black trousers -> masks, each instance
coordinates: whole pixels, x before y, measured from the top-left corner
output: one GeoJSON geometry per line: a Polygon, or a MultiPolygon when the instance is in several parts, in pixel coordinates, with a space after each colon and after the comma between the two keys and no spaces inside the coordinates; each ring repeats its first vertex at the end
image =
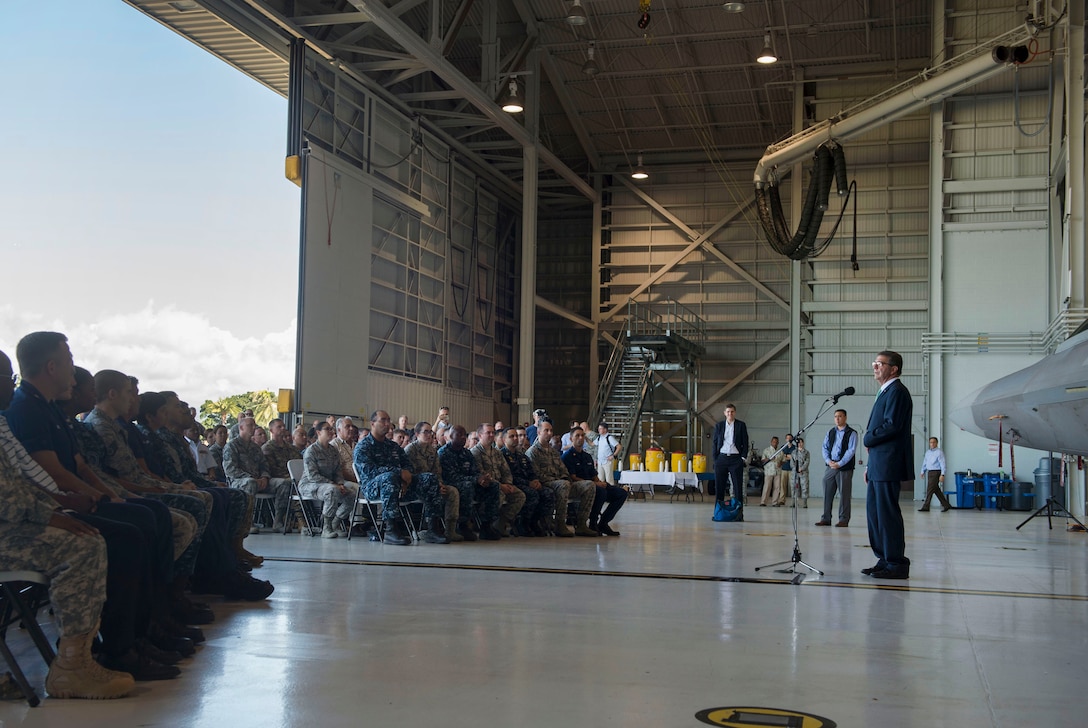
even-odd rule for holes
{"type": "Polygon", "coordinates": [[[745,496],[744,459],[739,455],[727,455],[719,453],[716,457],[714,462],[715,484],[715,499],[724,503],[728,490],[727,483],[732,482],[732,496],[739,504],[743,505],[745,496]]]}
{"type": "MultiPolygon", "coordinates": [[[[108,560],[106,586],[106,600],[102,610],[100,626],[103,650],[108,654],[121,655],[133,648],[136,638],[144,635],[148,626],[152,601],[152,591],[147,544],[138,526],[113,520],[100,515],[72,514],[77,519],[96,528],[105,540],[108,560]]],[[[152,518],[148,512],[148,521],[152,518]]]]}
{"type": "Polygon", "coordinates": [[[628,493],[621,486],[609,485],[605,487],[595,486],[594,502],[592,506],[589,520],[590,528],[596,525],[606,525],[611,522],[627,499],[628,493]]]}

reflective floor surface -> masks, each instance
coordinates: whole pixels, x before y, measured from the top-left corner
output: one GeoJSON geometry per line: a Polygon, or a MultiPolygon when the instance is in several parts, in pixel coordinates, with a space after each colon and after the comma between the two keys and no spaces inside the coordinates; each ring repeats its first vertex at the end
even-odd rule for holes
{"type": "MultiPolygon", "coordinates": [[[[712,524],[712,503],[668,503],[660,496],[653,502],[630,502],[616,521],[620,539],[507,539],[499,543],[397,546],[270,534],[249,537],[247,547],[269,559],[258,574],[277,585],[270,601],[257,605],[213,603],[219,620],[205,629],[208,639],[175,682],[142,684],[126,699],[102,703],[45,699],[37,709],[15,700],[0,703],[3,726],[227,726],[549,726],[561,725],[695,728],[700,710],[732,706],[781,709],[812,714],[836,726],[1083,726],[1085,678],[1088,668],[1088,535],[1066,532],[1064,520],[1035,519],[1016,532],[1026,514],[990,511],[905,512],[912,579],[905,582],[878,582],[858,572],[874,563],[863,522],[864,502],[856,499],[850,528],[816,528],[819,510],[748,507],[746,523],[712,524]],[[791,517],[797,514],[802,559],[826,573],[803,577],[757,566],[791,559],[791,517]]],[[[42,686],[46,669],[24,634],[8,635],[33,683],[42,686]]]]}

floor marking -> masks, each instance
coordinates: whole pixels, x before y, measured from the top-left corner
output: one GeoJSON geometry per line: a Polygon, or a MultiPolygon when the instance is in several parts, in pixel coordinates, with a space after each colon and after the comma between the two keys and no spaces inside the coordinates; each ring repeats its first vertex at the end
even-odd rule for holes
{"type": "Polygon", "coordinates": [[[790,585],[922,593],[1007,598],[1041,599],[1061,601],[1088,602],[1088,595],[1040,593],[916,586],[908,584],[839,582],[804,578],[805,574],[798,574],[788,579],[777,579],[757,577],[734,577],[711,575],[692,575],[646,572],[633,572],[559,568],[417,562],[405,562],[347,559],[331,559],[273,556],[266,556],[265,562],[303,563],[408,568],[458,570],[548,574],[559,575],[612,577],[661,580],[790,585]]]}

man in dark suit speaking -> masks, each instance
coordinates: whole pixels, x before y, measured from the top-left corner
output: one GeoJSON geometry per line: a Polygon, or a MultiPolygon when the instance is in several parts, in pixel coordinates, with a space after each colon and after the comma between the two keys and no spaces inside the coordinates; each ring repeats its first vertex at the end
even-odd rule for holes
{"type": "Polygon", "coordinates": [[[903,360],[900,354],[892,351],[880,351],[873,363],[874,377],[881,387],[872,409],[863,442],[868,451],[866,510],[870,544],[878,559],[876,565],[861,572],[875,578],[896,579],[909,579],[910,560],[905,556],[904,524],[899,502],[901,482],[912,480],[914,471],[911,434],[912,400],[910,393],[900,380],[903,360]]]}
{"type": "Polygon", "coordinates": [[[727,478],[732,484],[732,497],[737,501],[739,513],[737,520],[743,520],[743,505],[745,493],[745,461],[749,451],[749,440],[745,422],[736,419],[736,407],[732,404],[727,404],[724,411],[726,419],[717,423],[713,433],[713,449],[715,481],[715,493],[716,501],[725,503],[727,478]]]}

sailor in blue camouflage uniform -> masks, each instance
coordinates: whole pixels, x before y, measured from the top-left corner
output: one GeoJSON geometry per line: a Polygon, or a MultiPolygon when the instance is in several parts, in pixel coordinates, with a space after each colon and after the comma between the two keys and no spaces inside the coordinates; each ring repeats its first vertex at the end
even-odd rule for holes
{"type": "Polygon", "coordinates": [[[455,487],[460,493],[461,510],[458,529],[466,541],[473,541],[480,537],[487,540],[499,540],[502,536],[491,526],[499,514],[500,489],[489,477],[479,472],[475,458],[470,450],[465,447],[467,432],[463,426],[456,425],[449,429],[449,442],[437,451],[446,483],[455,487]],[[474,519],[478,515],[480,527],[477,535],[474,519]]]}
{"type": "Polygon", "coordinates": [[[456,488],[445,484],[442,480],[442,473],[435,444],[435,433],[431,422],[421,421],[414,426],[415,438],[403,449],[410,463],[413,474],[432,473],[437,476],[441,484],[440,491],[445,503],[444,521],[440,524],[430,523],[430,528],[444,534],[452,542],[459,542],[465,539],[456,531],[459,515],[460,493],[456,488]]]}
{"type": "MultiPolygon", "coordinates": [[[[366,487],[366,498],[373,500],[381,500],[385,525],[384,543],[404,546],[412,542],[401,515],[400,503],[404,501],[423,500],[423,517],[429,522],[442,517],[445,507],[440,491],[441,481],[432,473],[413,474],[409,461],[403,450],[391,439],[392,427],[391,418],[387,412],[378,409],[371,416],[370,433],[358,442],[353,453],[354,466],[359,475],[361,487],[366,487]]],[[[424,535],[431,543],[449,543],[449,539],[429,529],[424,535]]]]}
{"type": "Polygon", "coordinates": [[[519,448],[519,435],[515,428],[509,428],[503,433],[504,445],[501,450],[513,478],[513,484],[525,495],[525,502],[515,525],[515,533],[524,536],[548,536],[546,514],[555,512],[555,494],[552,490],[544,488],[537,476],[529,459],[519,448]]]}

